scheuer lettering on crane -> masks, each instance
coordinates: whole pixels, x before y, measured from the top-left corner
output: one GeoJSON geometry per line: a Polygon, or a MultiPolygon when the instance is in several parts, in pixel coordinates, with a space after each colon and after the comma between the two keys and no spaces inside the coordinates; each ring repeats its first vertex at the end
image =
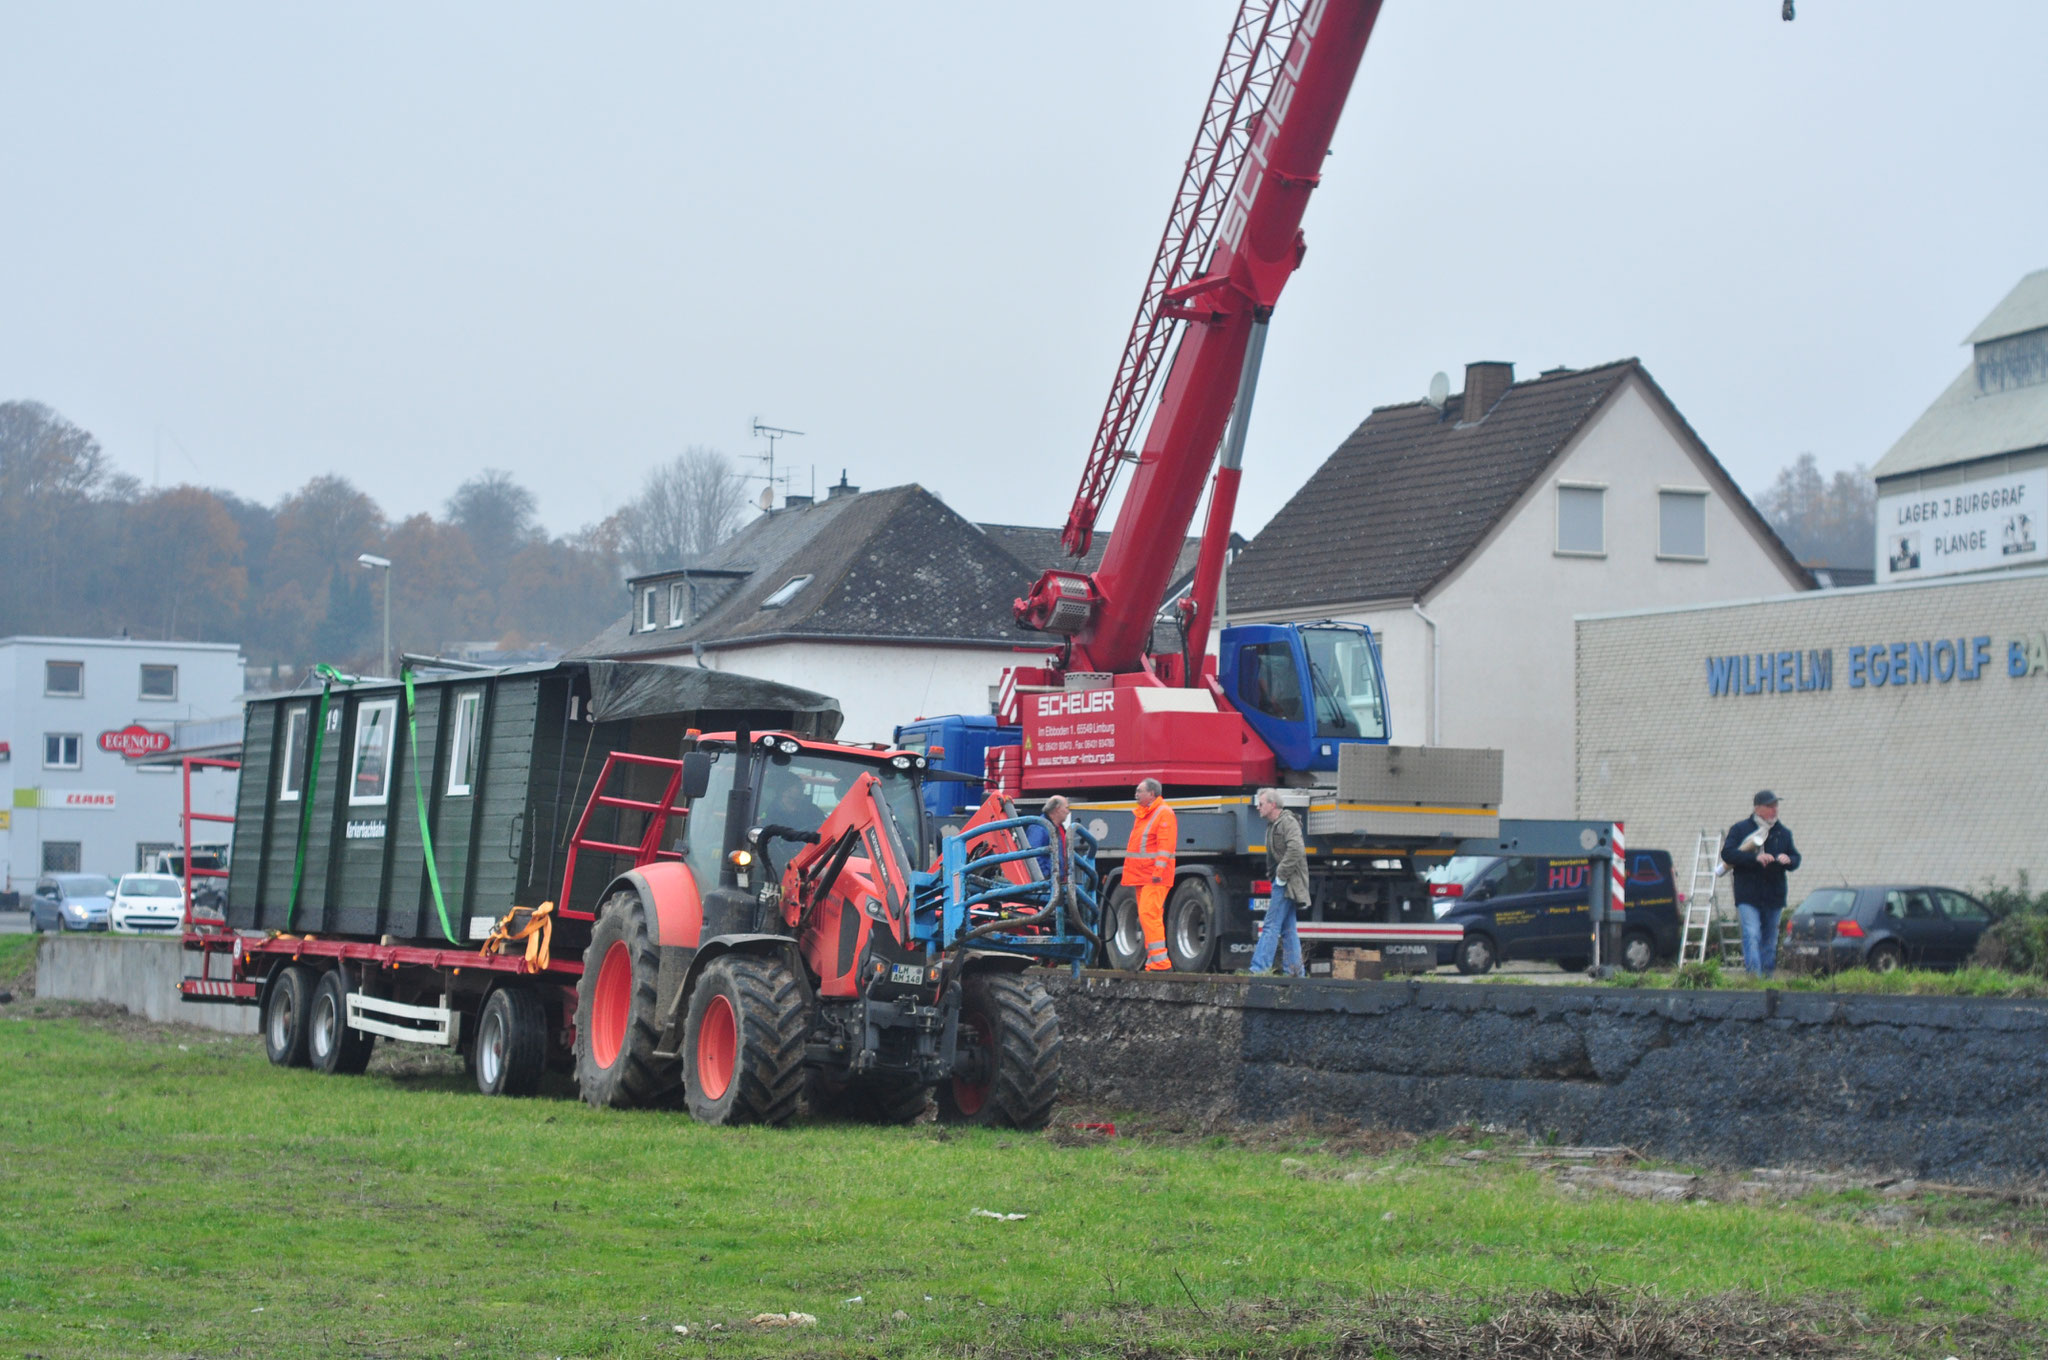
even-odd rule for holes
{"type": "Polygon", "coordinates": [[[1083,691],[1073,691],[1037,696],[1036,714],[1042,718],[1114,711],[1116,691],[1105,688],[1083,691]]]}

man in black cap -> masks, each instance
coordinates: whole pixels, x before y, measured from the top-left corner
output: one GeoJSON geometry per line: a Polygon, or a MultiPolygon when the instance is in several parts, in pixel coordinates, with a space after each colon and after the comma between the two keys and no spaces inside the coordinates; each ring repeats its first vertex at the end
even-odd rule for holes
{"type": "Polygon", "coordinates": [[[1778,819],[1778,797],[1768,789],[1754,795],[1752,816],[1733,824],[1725,837],[1720,857],[1730,868],[1741,927],[1744,969],[1754,975],[1770,976],[1775,968],[1779,917],[1787,901],[1786,874],[1800,867],[1801,858],[1790,832],[1778,819]]]}

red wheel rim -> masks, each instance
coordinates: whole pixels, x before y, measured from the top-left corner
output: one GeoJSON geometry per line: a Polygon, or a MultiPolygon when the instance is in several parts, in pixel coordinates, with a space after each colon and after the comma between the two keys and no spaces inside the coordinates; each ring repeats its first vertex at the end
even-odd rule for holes
{"type": "Polygon", "coordinates": [[[696,1053],[696,1063],[699,1089],[705,1099],[716,1101],[723,1097],[732,1083],[737,1051],[737,1025],[732,1005],[725,995],[713,995],[700,1020],[696,1053]]]}
{"type": "Polygon", "coordinates": [[[953,1105],[962,1114],[971,1116],[980,1113],[988,1098],[995,1061],[995,1047],[993,1030],[979,1014],[962,1014],[960,1025],[968,1034],[962,1036],[963,1042],[970,1043],[982,1052],[984,1080],[971,1083],[955,1075],[951,1082],[953,1105]]]}
{"type": "Polygon", "coordinates": [[[631,954],[623,940],[610,945],[601,963],[593,994],[591,1025],[592,1056],[600,1067],[609,1068],[618,1060],[630,1022],[633,987],[631,954]]]}

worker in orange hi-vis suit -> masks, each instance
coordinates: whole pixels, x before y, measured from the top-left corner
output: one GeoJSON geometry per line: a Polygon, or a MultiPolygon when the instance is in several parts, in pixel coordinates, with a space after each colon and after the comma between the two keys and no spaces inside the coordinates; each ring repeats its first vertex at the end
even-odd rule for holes
{"type": "Polygon", "coordinates": [[[1162,788],[1156,779],[1146,778],[1135,789],[1136,806],[1121,882],[1136,889],[1138,915],[1146,943],[1145,971],[1168,971],[1172,966],[1165,944],[1164,908],[1174,881],[1177,816],[1161,796],[1162,788]]]}

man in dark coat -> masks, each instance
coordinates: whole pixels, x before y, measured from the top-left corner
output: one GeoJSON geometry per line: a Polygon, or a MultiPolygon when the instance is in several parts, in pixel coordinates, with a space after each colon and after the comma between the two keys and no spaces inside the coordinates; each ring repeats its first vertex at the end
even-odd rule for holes
{"type": "Polygon", "coordinates": [[[1800,866],[1801,858],[1790,832],[1778,819],[1778,797],[1768,789],[1754,795],[1752,816],[1733,824],[1725,837],[1720,857],[1730,868],[1741,928],[1744,969],[1755,975],[1770,976],[1775,970],[1779,920],[1787,899],[1786,875],[1800,866]]]}

